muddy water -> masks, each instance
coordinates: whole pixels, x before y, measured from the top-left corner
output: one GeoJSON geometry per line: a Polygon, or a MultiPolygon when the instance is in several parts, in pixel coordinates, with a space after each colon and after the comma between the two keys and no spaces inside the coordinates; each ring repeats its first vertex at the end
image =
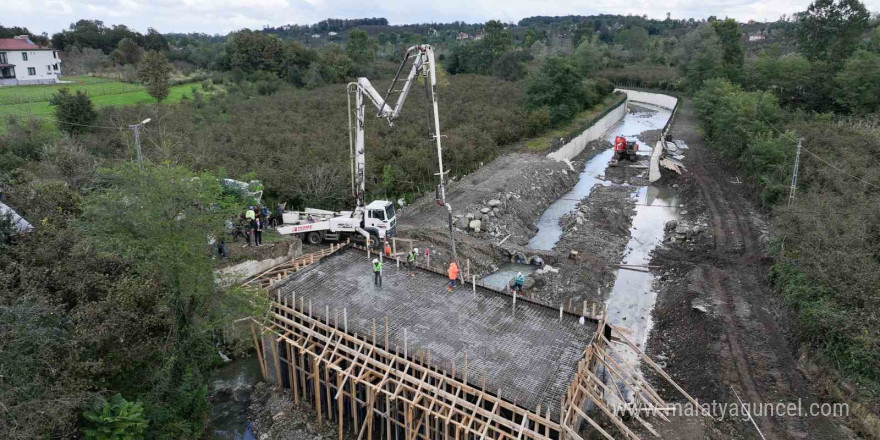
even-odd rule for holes
{"type": "MultiPolygon", "coordinates": [[[[619,269],[612,289],[606,302],[608,316],[610,323],[626,327],[633,332],[628,337],[642,349],[651,326],[651,311],[656,300],[657,292],[652,288],[655,277],[647,267],[635,267],[631,269],[619,269]]],[[[666,188],[646,187],[639,187],[635,194],[636,202],[636,211],[630,231],[631,237],[627,245],[626,252],[621,263],[636,266],[647,266],[651,258],[651,253],[663,240],[665,223],[679,218],[678,195],[666,188]]],[[[635,353],[629,353],[624,357],[633,364],[637,363],[635,353]]]]}
{"type": "MultiPolygon", "coordinates": [[[[581,200],[588,197],[596,184],[609,185],[602,178],[614,152],[609,148],[596,155],[586,163],[577,183],[574,188],[552,204],[543,212],[537,223],[538,231],[529,241],[529,247],[533,249],[546,250],[552,250],[563,234],[560,219],[573,211],[581,200]]],[[[613,143],[615,137],[621,135],[625,137],[630,141],[636,141],[639,146],[638,155],[643,156],[650,156],[652,147],[647,145],[638,135],[645,131],[662,129],[671,115],[669,110],[648,104],[639,103],[635,104],[630,103],[628,107],[626,117],[604,134],[605,139],[613,143]]]]}
{"type": "Polygon", "coordinates": [[[211,402],[211,438],[217,440],[254,440],[252,429],[247,419],[247,409],[250,396],[255,384],[262,379],[259,364],[254,356],[235,360],[212,372],[209,385],[209,398],[211,402]]]}
{"type": "Polygon", "coordinates": [[[610,148],[598,154],[586,163],[584,169],[580,174],[578,182],[573,189],[551,204],[542,214],[537,222],[538,232],[529,240],[529,247],[533,249],[546,250],[552,250],[561,237],[563,232],[560,223],[560,219],[574,210],[579,202],[590,194],[594,186],[605,182],[598,177],[604,175],[607,166],[614,153],[610,148]]]}
{"type": "Polygon", "coordinates": [[[486,286],[498,290],[503,290],[508,288],[510,282],[520,270],[525,275],[535,272],[538,268],[537,266],[517,263],[506,263],[501,265],[497,271],[483,277],[482,280],[486,286]]]}

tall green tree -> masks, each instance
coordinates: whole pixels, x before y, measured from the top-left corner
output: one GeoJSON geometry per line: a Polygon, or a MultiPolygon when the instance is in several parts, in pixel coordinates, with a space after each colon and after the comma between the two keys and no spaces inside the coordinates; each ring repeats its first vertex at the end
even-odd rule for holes
{"type": "Polygon", "coordinates": [[[355,63],[362,64],[366,64],[372,62],[375,58],[376,51],[378,50],[378,44],[375,39],[370,38],[366,32],[360,29],[354,29],[349,34],[349,40],[346,46],[346,53],[355,63]]]}
{"type": "Polygon", "coordinates": [[[148,94],[159,102],[163,101],[169,95],[169,80],[172,67],[163,53],[154,51],[147,52],[140,64],[138,72],[141,80],[144,84],[147,90],[148,94]]]}
{"type": "Polygon", "coordinates": [[[853,53],[869,24],[870,14],[862,3],[858,0],[815,0],[806,11],[799,14],[799,22],[797,28],[797,34],[801,51],[809,60],[820,60],[839,65],[853,53]]]}
{"type": "Polygon", "coordinates": [[[585,76],[592,76],[600,69],[604,67],[603,53],[598,43],[594,43],[588,38],[582,41],[577,47],[573,56],[573,59],[576,66],[585,76]]]}
{"type": "Polygon", "coordinates": [[[117,43],[117,47],[111,54],[111,58],[117,63],[123,65],[129,64],[132,65],[137,65],[143,56],[144,51],[132,38],[124,38],[117,43]]]}
{"type": "Polygon", "coordinates": [[[484,35],[483,42],[490,57],[492,62],[500,58],[503,53],[509,50],[512,46],[512,38],[510,33],[499,20],[490,20],[484,24],[484,35]]]}
{"type": "Polygon", "coordinates": [[[68,133],[81,133],[89,129],[89,125],[93,125],[97,118],[97,114],[88,95],[81,90],[77,90],[75,94],[71,94],[69,88],[62,88],[50,98],[50,103],[54,108],[55,115],[59,130],[68,133]]]}
{"type": "Polygon", "coordinates": [[[687,88],[693,91],[698,90],[707,79],[724,76],[723,61],[723,51],[720,39],[711,24],[703,24],[683,38],[678,50],[679,67],[685,78],[687,88]]]}
{"type": "Polygon", "coordinates": [[[228,39],[226,49],[228,57],[229,68],[233,70],[239,70],[250,73],[260,70],[276,73],[280,72],[285,60],[285,50],[283,42],[277,37],[273,35],[268,35],[249,30],[244,30],[230,35],[228,39]]]}
{"type": "Polygon", "coordinates": [[[744,62],[744,50],[741,31],[738,23],[734,20],[729,18],[722,21],[714,21],[712,25],[719,38],[722,50],[722,62],[726,77],[732,79],[736,79],[740,77],[744,62]]]}
{"type": "Polygon", "coordinates": [[[840,89],[837,95],[838,102],[855,113],[871,113],[880,111],[880,54],[859,49],[845,64],[843,69],[837,74],[836,79],[840,89]]]}
{"type": "Polygon", "coordinates": [[[147,33],[143,38],[143,46],[146,50],[153,51],[158,51],[163,52],[169,50],[169,45],[167,40],[165,36],[160,33],[154,28],[150,27],[147,33]]]}
{"type": "Polygon", "coordinates": [[[586,100],[586,94],[582,82],[582,77],[569,59],[561,57],[548,57],[542,63],[539,69],[528,78],[526,86],[526,104],[529,109],[536,110],[545,107],[549,109],[551,123],[555,125],[568,120],[584,108],[586,100]]]}

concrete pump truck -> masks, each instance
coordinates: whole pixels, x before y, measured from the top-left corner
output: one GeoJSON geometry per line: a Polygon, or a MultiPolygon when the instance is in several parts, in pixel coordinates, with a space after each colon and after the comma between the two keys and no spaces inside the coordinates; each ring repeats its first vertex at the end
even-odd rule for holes
{"type": "Polygon", "coordinates": [[[375,89],[367,78],[362,77],[348,84],[348,103],[350,154],[351,160],[352,192],[357,204],[354,210],[338,212],[308,208],[304,211],[285,211],[282,216],[283,224],[277,228],[279,233],[300,235],[307,243],[316,244],[324,240],[340,241],[347,238],[376,245],[386,237],[395,235],[397,219],[393,203],[385,200],[377,200],[365,205],[365,139],[364,130],[366,101],[370,101],[377,110],[376,117],[386,119],[391,127],[401,114],[404,103],[418,78],[423,78],[426,94],[432,105],[433,122],[430,135],[436,146],[439,169],[439,182],[436,193],[436,203],[446,208],[448,215],[450,244],[453,260],[457,258],[453,233],[452,208],[445,201],[445,173],[443,165],[436,85],[437,81],[433,48],[429,45],[418,45],[409,48],[392,82],[384,96],[375,89]],[[400,82],[402,73],[411,59],[412,63],[401,90],[395,90],[395,86],[400,82]],[[393,92],[398,94],[394,108],[389,105],[389,98],[393,92]],[[352,94],[355,98],[352,108],[352,94]]]}

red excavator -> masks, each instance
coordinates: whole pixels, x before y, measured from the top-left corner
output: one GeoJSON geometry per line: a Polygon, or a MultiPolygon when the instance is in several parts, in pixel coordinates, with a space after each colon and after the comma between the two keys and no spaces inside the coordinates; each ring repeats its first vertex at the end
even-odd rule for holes
{"type": "Polygon", "coordinates": [[[634,162],[638,160],[637,156],[638,146],[635,141],[629,142],[622,136],[616,136],[614,143],[614,153],[610,165],[612,166],[616,166],[620,160],[627,160],[634,162]]]}

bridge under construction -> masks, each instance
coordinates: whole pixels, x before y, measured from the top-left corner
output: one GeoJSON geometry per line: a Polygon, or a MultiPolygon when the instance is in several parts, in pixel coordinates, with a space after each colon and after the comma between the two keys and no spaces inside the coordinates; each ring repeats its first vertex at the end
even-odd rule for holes
{"type": "MultiPolygon", "coordinates": [[[[448,293],[443,272],[423,264],[411,275],[396,258],[386,259],[382,287],[375,286],[367,251],[343,244],[281,265],[247,281],[244,286],[265,288],[271,300],[267,317],[252,319],[253,337],[264,378],[290,390],[293,399],[313,406],[320,424],[330,420],[338,424],[340,440],[347,426],[361,438],[407,439],[583,439],[592,430],[609,439],[639,439],[638,430],[656,433],[648,421],[636,412],[626,424],[611,403],[629,402],[664,409],[667,403],[618,352],[635,352],[644,365],[678,389],[686,399],[696,403],[626,337],[626,330],[608,325],[595,304],[563,304],[553,307],[484,287],[478,282],[469,282],[448,293]]],[[[662,410],[654,413],[665,420],[662,410]]]]}

